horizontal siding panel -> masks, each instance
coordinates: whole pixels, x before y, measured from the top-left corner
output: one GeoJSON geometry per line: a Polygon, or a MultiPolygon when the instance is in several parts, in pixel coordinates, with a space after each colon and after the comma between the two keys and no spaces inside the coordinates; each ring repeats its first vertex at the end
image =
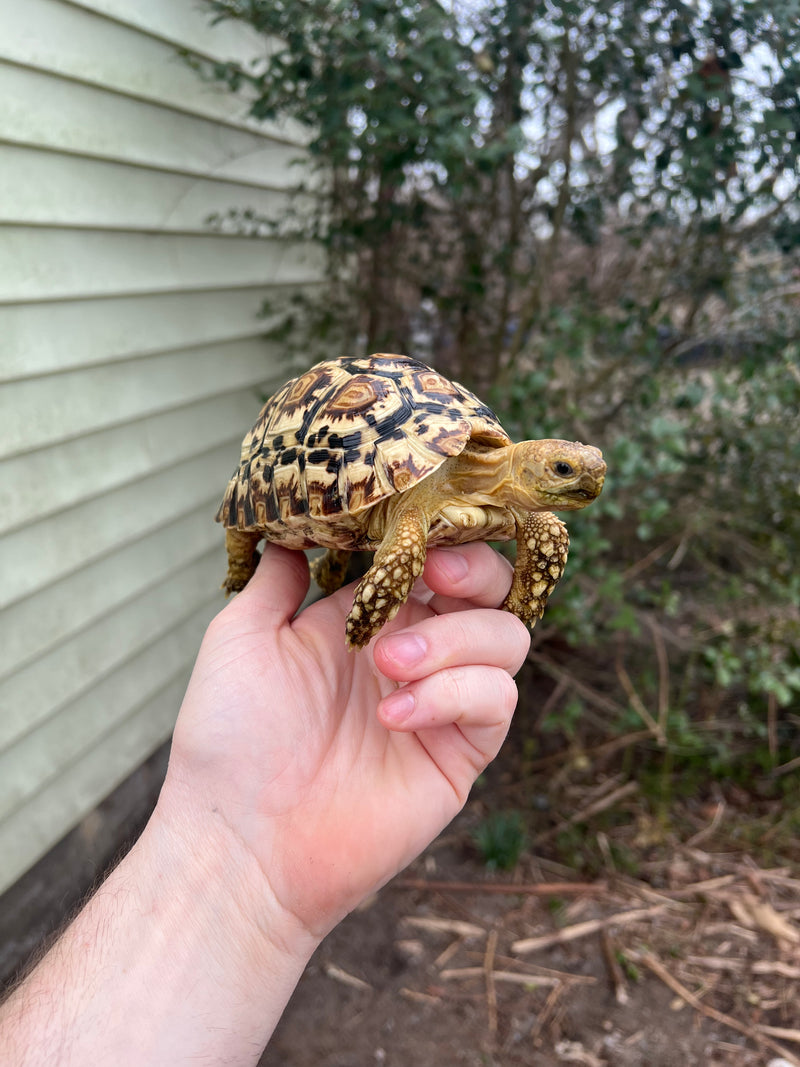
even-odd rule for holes
{"type": "Polygon", "coordinates": [[[225,180],[270,187],[295,187],[304,176],[304,170],[294,163],[302,159],[302,148],[270,139],[262,129],[242,130],[111,93],[100,87],[87,86],[42,72],[0,62],[0,98],[4,102],[0,122],[0,137],[9,142],[225,180]]]}
{"type": "Polygon", "coordinates": [[[20,810],[0,824],[0,892],[12,884],[52,845],[98,804],[160,745],[170,734],[190,672],[189,666],[181,670],[163,691],[140,708],[94,748],[66,768],[60,776],[42,789],[20,810]]]}
{"type": "Polygon", "coordinates": [[[274,190],[246,187],[222,181],[200,179],[192,175],[177,175],[119,164],[52,154],[33,149],[8,147],[3,151],[3,164],[0,170],[0,222],[94,228],[209,234],[209,218],[214,212],[224,217],[232,208],[250,210],[257,216],[270,220],[295,219],[300,213],[309,216],[313,203],[308,197],[294,196],[274,190]]]}
{"type": "MultiPolygon", "coordinates": [[[[232,470],[238,457],[239,439],[255,420],[261,401],[253,390],[209,400],[62,443],[56,448],[45,448],[0,462],[0,533],[39,521],[50,522],[64,510],[203,452],[222,446],[229,446],[232,470]]],[[[219,486],[220,498],[224,487],[219,486]]]]}
{"type": "MultiPolygon", "coordinates": [[[[0,382],[35,377],[103,363],[113,363],[172,350],[254,339],[264,334],[281,320],[281,307],[297,292],[260,286],[231,290],[160,294],[154,293],[139,296],[0,306],[0,382]],[[276,313],[262,319],[258,315],[265,299],[276,313]]],[[[265,349],[265,360],[275,360],[278,353],[265,349]]]]}
{"type": "MultiPolygon", "coordinates": [[[[23,669],[84,628],[120,609],[131,600],[157,587],[190,561],[201,557],[214,550],[218,552],[219,584],[226,573],[222,529],[212,520],[219,498],[215,495],[204,500],[194,509],[183,514],[166,516],[163,523],[153,527],[143,536],[87,563],[85,567],[60,576],[42,589],[0,611],[0,678],[6,678],[23,669]]],[[[13,566],[18,567],[25,561],[16,559],[13,566]]]]}
{"type": "Polygon", "coordinates": [[[202,0],[198,0],[191,11],[181,4],[167,3],[162,0],[136,0],[135,5],[128,0],[69,0],[75,5],[120,21],[130,26],[201,54],[221,60],[233,57],[245,62],[264,52],[265,40],[246,24],[232,19],[211,25],[212,13],[202,0]]]}
{"type": "MultiPolygon", "coordinates": [[[[66,572],[77,569],[137,538],[174,516],[195,509],[208,498],[208,485],[219,485],[223,491],[232,470],[230,446],[199,454],[194,458],[60,514],[54,523],[25,527],[6,535],[0,542],[0,571],[4,576],[0,597],[1,609],[45,586],[66,572]],[[24,560],[35,560],[35,566],[21,566],[24,560]]],[[[214,506],[209,503],[212,519],[214,506]]]]}
{"type": "Polygon", "coordinates": [[[260,340],[196,349],[68,372],[0,386],[0,400],[5,412],[5,424],[0,442],[0,455],[12,455],[41,448],[75,437],[243,388],[256,388],[274,369],[267,359],[275,351],[260,340]]]}
{"type": "MultiPolygon", "coordinates": [[[[4,717],[0,725],[0,738],[6,750],[0,753],[0,822],[58,773],[60,766],[78,757],[150,695],[160,690],[179,669],[193,661],[206,621],[220,608],[216,598],[193,596],[190,610],[177,611],[191,590],[181,590],[174,581],[158,596],[132,606],[113,620],[107,634],[92,629],[41,664],[42,683],[37,686],[35,679],[27,678],[27,685],[19,684],[19,694],[32,701],[29,719],[21,715],[4,717]],[[48,674],[66,668],[66,690],[61,696],[53,683],[47,686],[48,674]],[[81,680],[92,685],[81,690],[81,680]],[[97,651],[91,644],[92,638],[98,641],[97,651]],[[131,625],[130,635],[124,628],[131,625]]],[[[196,581],[202,572],[192,574],[196,581]]]]}
{"type": "MultiPolygon", "coordinates": [[[[42,741],[42,730],[47,726],[47,738],[71,731],[57,725],[63,714],[79,715],[97,689],[107,689],[132,660],[139,660],[148,684],[159,670],[159,650],[186,621],[201,612],[206,619],[222,607],[217,552],[211,552],[182,568],[153,590],[148,590],[109,616],[95,622],[4,682],[0,682],[0,706],[8,709],[0,721],[0,760],[0,820],[22,799],[18,783],[30,780],[37,747],[47,748],[50,759],[58,759],[58,746],[42,741]],[[12,772],[15,751],[21,764],[18,776],[12,772]],[[146,655],[154,659],[147,672],[141,658],[146,655]]],[[[103,724],[107,717],[101,714],[97,722],[103,724]]],[[[114,714],[112,706],[106,714],[114,714]]]]}
{"type": "Polygon", "coordinates": [[[302,285],[319,279],[322,262],[321,251],[313,246],[261,239],[215,236],[142,235],[119,232],[83,232],[66,229],[41,229],[7,226],[0,229],[0,303],[36,300],[71,299],[164,291],[181,291],[267,284],[302,285]]]}
{"type": "MultiPolygon", "coordinates": [[[[27,0],[23,3],[4,0],[2,12],[4,33],[0,36],[0,59],[69,78],[220,121],[254,125],[247,115],[248,103],[244,94],[234,94],[219,84],[201,80],[178,55],[174,46],[85,9],[55,0],[27,0]]],[[[270,133],[299,142],[303,132],[295,125],[284,124],[270,128],[270,133]]]]}

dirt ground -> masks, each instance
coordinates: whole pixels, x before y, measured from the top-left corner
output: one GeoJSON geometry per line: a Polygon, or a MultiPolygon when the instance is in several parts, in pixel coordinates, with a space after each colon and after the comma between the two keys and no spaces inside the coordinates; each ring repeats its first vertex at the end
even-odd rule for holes
{"type": "MultiPolygon", "coordinates": [[[[462,814],[416,863],[331,933],[311,962],[261,1063],[261,1067],[494,1067],[584,1065],[588,1067],[783,1067],[800,1064],[800,882],[792,865],[761,867],[720,833],[730,814],[724,801],[697,807],[685,838],[647,821],[635,786],[614,777],[594,779],[564,823],[579,827],[603,858],[603,870],[588,878],[553,858],[551,829],[538,834],[512,872],[489,872],[473,844],[474,829],[486,814],[486,802],[518,797],[518,777],[508,758],[500,760],[462,814]],[[617,859],[623,848],[636,861],[620,871],[617,859]]],[[[553,812],[541,824],[553,828],[553,812]]]]}

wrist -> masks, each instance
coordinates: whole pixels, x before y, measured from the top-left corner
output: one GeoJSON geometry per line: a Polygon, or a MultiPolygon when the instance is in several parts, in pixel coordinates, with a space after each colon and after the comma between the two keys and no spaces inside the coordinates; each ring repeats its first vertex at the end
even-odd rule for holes
{"type": "Polygon", "coordinates": [[[174,805],[168,796],[163,796],[129,859],[143,867],[144,875],[137,874],[137,883],[145,888],[142,906],[152,908],[154,917],[177,948],[206,954],[211,975],[224,983],[232,977],[256,993],[260,989],[269,994],[293,975],[292,987],[321,940],[278,901],[266,873],[250,849],[215,811],[202,816],[188,805],[174,805]]]}

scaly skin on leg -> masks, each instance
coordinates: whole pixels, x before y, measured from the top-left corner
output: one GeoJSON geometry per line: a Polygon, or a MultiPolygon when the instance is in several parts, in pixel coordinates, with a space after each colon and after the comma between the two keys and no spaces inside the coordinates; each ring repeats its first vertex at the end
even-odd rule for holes
{"type": "Polygon", "coordinates": [[[399,511],[395,520],[386,531],[382,544],[376,552],[373,563],[357,587],[352,608],[346,622],[346,642],[349,649],[364,647],[386,622],[393,618],[410,593],[414,580],[422,573],[427,552],[428,523],[419,508],[411,507],[404,511],[399,511]]]}
{"type": "Polygon", "coordinates": [[[551,512],[531,512],[524,517],[517,530],[517,556],[512,586],[501,607],[531,626],[543,615],[548,599],[563,574],[568,554],[569,538],[566,526],[551,512]]]}
{"type": "Polygon", "coordinates": [[[228,554],[228,571],[222,587],[227,595],[241,591],[245,586],[255,570],[261,556],[256,547],[262,536],[259,532],[247,532],[230,528],[226,530],[226,546],[228,554]]]}
{"type": "Polygon", "coordinates": [[[310,562],[310,570],[311,576],[325,595],[329,595],[337,590],[344,584],[349,560],[352,553],[348,550],[328,549],[321,555],[310,562]]]}

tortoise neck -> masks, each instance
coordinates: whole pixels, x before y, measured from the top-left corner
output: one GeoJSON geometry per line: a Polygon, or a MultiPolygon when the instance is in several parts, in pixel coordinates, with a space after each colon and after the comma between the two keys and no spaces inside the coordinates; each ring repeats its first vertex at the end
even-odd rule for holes
{"type": "Polygon", "coordinates": [[[482,449],[468,446],[461,454],[446,461],[440,469],[445,480],[441,491],[448,491],[462,497],[468,497],[474,503],[493,505],[504,504],[513,496],[512,464],[514,444],[495,448],[482,449]]]}

